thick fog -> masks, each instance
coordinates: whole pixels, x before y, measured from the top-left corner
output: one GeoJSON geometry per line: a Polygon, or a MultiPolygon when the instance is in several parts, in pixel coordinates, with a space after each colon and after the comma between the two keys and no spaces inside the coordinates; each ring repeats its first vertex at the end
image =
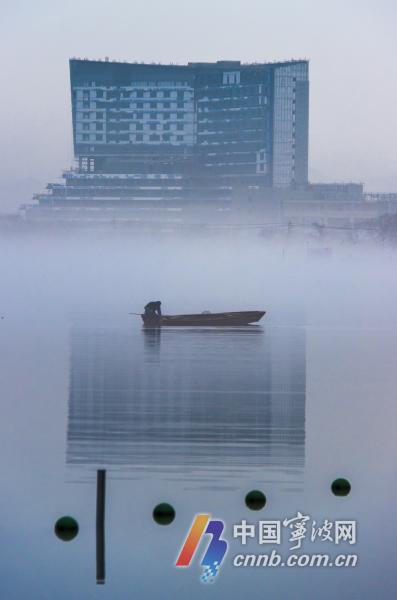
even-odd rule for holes
{"type": "Polygon", "coordinates": [[[17,324],[31,319],[66,320],[81,316],[126,319],[126,328],[133,319],[128,312],[140,312],[149,300],[162,300],[164,314],[264,309],[268,312],[267,318],[279,320],[278,315],[296,311],[297,306],[306,309],[308,322],[316,316],[324,326],[328,325],[392,326],[396,324],[397,309],[394,300],[397,284],[394,276],[395,252],[389,247],[362,243],[358,245],[335,242],[329,255],[313,254],[307,241],[281,238],[269,242],[253,232],[243,235],[233,232],[226,235],[219,233],[199,235],[113,233],[93,232],[16,235],[5,236],[0,243],[1,290],[0,313],[17,324]]]}
{"type": "Polygon", "coordinates": [[[0,43],[2,55],[7,58],[3,73],[4,94],[1,99],[2,160],[0,167],[0,212],[15,210],[22,203],[30,202],[33,193],[41,191],[49,181],[54,181],[72,162],[72,132],[68,62],[70,57],[105,58],[132,61],[186,63],[190,61],[212,61],[230,59],[253,62],[306,58],[310,60],[310,181],[363,181],[369,191],[395,191],[397,187],[394,163],[397,136],[395,111],[396,79],[392,76],[397,43],[393,25],[396,19],[396,5],[388,0],[347,3],[340,0],[330,3],[307,0],[296,2],[291,0],[264,2],[260,0],[185,3],[175,0],[165,3],[153,0],[138,5],[122,0],[111,3],[99,1],[59,3],[42,0],[33,4],[24,1],[3,3],[0,43]]]}
{"type": "Polygon", "coordinates": [[[2,546],[1,597],[9,600],[55,598],[180,598],[203,599],[198,565],[181,573],[174,568],[175,557],[195,513],[206,512],[225,521],[230,553],[219,583],[206,591],[210,597],[293,598],[395,598],[394,548],[396,479],[395,458],[397,322],[396,248],[393,217],[371,221],[354,218],[354,227],[306,225],[277,202],[273,214],[258,216],[236,204],[230,214],[220,211],[210,219],[194,209],[181,221],[165,218],[156,231],[148,219],[140,228],[130,225],[46,223],[16,218],[17,210],[73,164],[73,152],[68,59],[78,57],[185,64],[189,61],[235,60],[261,62],[306,58],[310,61],[309,182],[363,182],[367,191],[392,192],[397,190],[395,97],[396,7],[390,0],[332,3],[252,0],[191,3],[149,1],[139,4],[122,0],[77,2],[3,2],[0,43],[5,61],[0,114],[3,150],[0,170],[0,380],[2,415],[0,421],[2,492],[0,497],[2,546]],[[266,493],[265,518],[280,519],[302,510],[317,519],[357,519],[358,547],[342,547],[359,555],[357,569],[284,569],[242,571],[232,567],[232,523],[259,517],[245,506],[245,493],[258,488],[266,493]],[[266,310],[259,324],[234,328],[144,328],[140,316],[148,300],[161,300],[163,314],[266,310]],[[107,469],[106,528],[106,586],[95,586],[95,478],[97,468],[107,469]],[[74,543],[62,544],[54,535],[54,522],[66,513],[76,517],[81,529],[74,543]],[[152,519],[153,506],[165,501],[176,507],[176,518],[170,527],[159,527],[152,519]],[[352,487],[348,497],[335,497],[330,490],[332,480],[347,477],[352,487]]]}
{"type": "MultiPolygon", "coordinates": [[[[229,528],[244,516],[256,520],[243,505],[247,489],[264,489],[269,500],[265,515],[278,519],[302,510],[316,518],[355,518],[359,528],[359,567],[353,571],[301,570],[298,582],[295,570],[251,571],[242,573],[228,565],[212,592],[231,597],[245,589],[254,598],[263,598],[264,589],[275,598],[287,598],[297,591],[309,598],[313,587],[323,589],[322,598],[333,598],[342,585],[362,597],[392,598],[394,575],[395,420],[395,365],[397,324],[395,254],[390,248],[335,243],[331,255],[312,256],[304,242],[282,239],[269,242],[255,235],[147,236],[88,232],[77,234],[12,235],[0,241],[0,304],[0,375],[3,416],[1,422],[3,491],[1,501],[3,520],[3,587],[9,600],[25,597],[42,598],[47,593],[61,597],[129,597],[132,586],[143,597],[178,597],[182,585],[188,585],[191,598],[203,598],[197,567],[182,575],[172,564],[194,513],[205,510],[226,520],[229,528]],[[213,353],[216,347],[222,355],[222,339],[233,361],[229,368],[231,380],[239,372],[241,399],[233,410],[248,411],[244,390],[252,384],[243,374],[253,370],[245,361],[248,351],[256,364],[266,366],[267,345],[285,329],[304,341],[303,346],[283,349],[272,361],[272,379],[279,373],[279,386],[300,375],[292,370],[296,358],[303,369],[304,401],[300,424],[304,446],[293,451],[303,457],[298,486],[282,487],[279,478],[291,477],[292,465],[283,475],[264,467],[253,471],[250,455],[242,443],[238,461],[248,461],[245,469],[236,469],[228,485],[220,483],[225,471],[213,460],[196,474],[196,484],[183,483],[184,469],[175,477],[171,458],[157,475],[144,465],[139,475],[131,465],[109,474],[106,534],[108,574],[105,589],[95,589],[94,564],[95,482],[92,472],[71,475],[65,462],[69,447],[71,370],[84,373],[94,357],[83,343],[79,361],[74,354],[71,332],[74,327],[136,332],[130,341],[143,345],[140,319],[127,313],[140,311],[148,300],[161,299],[165,313],[260,309],[268,311],[260,325],[250,326],[263,332],[230,349],[230,332],[200,338],[200,347],[180,329],[165,336],[158,346],[142,346],[150,354],[145,381],[150,385],[152,370],[163,369],[164,404],[156,405],[153,391],[140,406],[140,411],[155,416],[156,406],[176,435],[181,413],[174,413],[179,367],[167,353],[168,339],[176,343],[180,360],[187,356],[182,372],[184,396],[179,395],[184,415],[193,384],[203,386],[189,357],[194,356],[208,376],[224,363],[213,353]],[[62,514],[73,514],[82,526],[77,542],[63,546],[53,535],[53,523],[62,514]],[[152,522],[151,509],[164,499],[176,506],[177,520],[166,532],[152,522]],[[348,498],[334,498],[329,490],[330,482],[341,475],[352,481],[352,491],[348,498]],[[146,578],[147,553],[156,557],[156,577],[146,578]],[[66,564],[73,575],[60,586],[66,564]],[[386,587],[379,591],[379,572],[386,587]],[[213,364],[205,361],[207,351],[213,364]]],[[[83,433],[86,446],[108,454],[112,448],[121,453],[128,442],[101,443],[119,410],[117,373],[137,368],[118,354],[113,355],[114,375],[106,369],[115,397],[103,405],[105,379],[100,368],[96,376],[95,402],[90,405],[84,387],[74,402],[83,417],[88,410],[83,433]],[[98,428],[88,418],[97,405],[106,409],[98,428]]],[[[206,418],[210,432],[213,420],[224,418],[225,433],[236,418],[231,409],[219,411],[219,393],[229,408],[235,395],[223,393],[230,381],[223,379],[214,391],[206,418]]],[[[296,414],[280,395],[273,398],[273,418],[279,409],[283,419],[293,425],[296,414]]],[[[285,440],[271,446],[271,456],[283,451],[285,440]]],[[[254,406],[258,412],[267,399],[265,393],[254,406]]],[[[137,399],[135,394],[125,400],[124,410],[137,399]]],[[[141,426],[151,430],[152,420],[141,426]]],[[[270,432],[278,424],[269,420],[270,432]]]]}

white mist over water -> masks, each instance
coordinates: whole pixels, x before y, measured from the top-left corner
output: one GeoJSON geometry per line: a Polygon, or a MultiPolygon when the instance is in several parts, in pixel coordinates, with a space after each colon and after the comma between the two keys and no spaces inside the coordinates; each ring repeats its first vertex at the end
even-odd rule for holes
{"type": "MultiPolygon", "coordinates": [[[[255,522],[258,518],[281,519],[302,510],[316,518],[352,518],[358,520],[360,566],[351,572],[301,570],[297,579],[296,570],[239,573],[227,566],[210,595],[235,599],[248,591],[252,598],[263,598],[265,588],[272,598],[317,597],[320,585],[323,598],[334,598],[341,585],[353,586],[359,597],[391,598],[394,580],[393,549],[395,478],[395,366],[397,321],[395,255],[385,249],[342,245],[329,258],[308,258],[306,244],[267,242],[260,238],[222,237],[121,236],[89,233],[54,237],[10,237],[0,242],[1,312],[0,331],[0,376],[2,411],[0,434],[2,442],[1,468],[4,485],[0,503],[3,518],[2,539],[10,551],[2,557],[3,585],[8,600],[24,597],[97,598],[100,594],[94,583],[94,481],[74,484],[66,467],[68,408],[71,380],[71,328],[76,320],[81,324],[140,330],[139,317],[128,316],[129,311],[140,311],[148,300],[161,299],[166,313],[264,308],[267,313],[260,326],[264,334],[256,348],[266,348],[269,333],[277,340],[277,331],[304,331],[306,380],[305,455],[302,489],[285,490],[268,471],[242,473],[241,464],[231,485],[221,485],[216,476],[216,466],[202,470],[202,488],[186,485],[166,472],[139,482],[137,476],[120,480],[112,474],[108,482],[107,529],[108,579],[100,597],[129,598],[132,584],[140,597],[179,597],[181,586],[187,585],[191,598],[203,598],[196,567],[185,576],[173,568],[174,558],[195,513],[205,510],[231,524],[245,518],[255,522]],[[73,514],[82,526],[78,538],[67,548],[56,540],[51,527],[61,514],[73,514]],[[160,501],[170,501],[178,511],[175,523],[165,531],[152,523],[151,509],[160,501]],[[258,487],[266,492],[269,501],[262,515],[251,514],[244,506],[245,492],[258,487]],[[352,482],[352,492],[346,499],[334,498],[329,491],[330,482],[341,475],[352,482]],[[144,569],[149,556],[155,556],[157,577],[148,580],[144,569]],[[66,564],[75,577],[58,588],[66,564]],[[14,556],[18,556],[18,569],[25,577],[17,577],[14,556]],[[386,589],[378,591],[379,572],[386,589]],[[382,566],[373,558],[383,556],[382,566]]],[[[170,346],[185,363],[194,355],[188,347],[184,354],[182,335],[164,332],[159,354],[166,373],[177,374],[178,365],[163,363],[170,359],[162,353],[170,346]]],[[[245,372],[242,363],[252,350],[245,338],[244,358],[235,348],[236,371],[245,372]]],[[[213,383],[218,362],[213,351],[208,372],[213,383]]],[[[227,425],[232,416],[229,405],[223,416],[227,425]]],[[[228,350],[238,336],[227,336],[228,350]]],[[[122,358],[114,354],[114,373],[122,358]]],[[[205,338],[199,335],[201,347],[205,353],[205,338]]]]}
{"type": "Polygon", "coordinates": [[[306,243],[269,242],[257,237],[224,236],[220,235],[181,237],[171,235],[156,239],[155,234],[148,236],[91,233],[77,235],[10,237],[0,240],[0,270],[1,284],[0,313],[16,323],[45,316],[50,320],[68,319],[78,314],[93,317],[122,318],[130,312],[140,313],[148,300],[161,299],[164,314],[200,312],[204,310],[221,311],[266,309],[268,318],[276,319],[279,313],[295,312],[296,305],[314,308],[316,325],[347,326],[396,326],[397,312],[394,300],[397,289],[394,273],[396,256],[390,249],[348,245],[338,246],[330,257],[309,258],[306,243]]]}

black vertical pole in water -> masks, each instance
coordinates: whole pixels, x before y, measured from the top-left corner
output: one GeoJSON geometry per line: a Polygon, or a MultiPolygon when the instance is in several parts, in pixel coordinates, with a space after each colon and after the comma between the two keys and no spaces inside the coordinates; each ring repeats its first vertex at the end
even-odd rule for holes
{"type": "Polygon", "coordinates": [[[96,574],[97,584],[105,584],[105,530],[104,532],[105,524],[105,503],[106,481],[106,470],[97,470],[97,496],[96,519],[96,574]]]}

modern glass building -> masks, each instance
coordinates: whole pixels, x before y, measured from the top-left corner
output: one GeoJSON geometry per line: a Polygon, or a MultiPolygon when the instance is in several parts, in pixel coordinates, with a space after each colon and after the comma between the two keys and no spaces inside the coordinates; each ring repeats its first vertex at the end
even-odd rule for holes
{"type": "Polygon", "coordinates": [[[48,193],[35,196],[42,206],[109,206],[153,205],[160,203],[185,204],[191,202],[226,202],[235,197],[246,197],[250,190],[304,186],[308,179],[308,124],[309,100],[308,61],[256,64],[242,64],[238,61],[219,61],[215,63],[189,63],[185,66],[129,63],[72,59],[70,65],[74,149],[76,167],[64,173],[64,184],[49,184],[48,193]]]}

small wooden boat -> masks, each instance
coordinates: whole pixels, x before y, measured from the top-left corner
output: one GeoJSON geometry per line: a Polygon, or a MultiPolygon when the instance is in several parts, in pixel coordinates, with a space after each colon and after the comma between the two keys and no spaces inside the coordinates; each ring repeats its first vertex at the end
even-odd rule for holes
{"type": "Polygon", "coordinates": [[[142,314],[141,316],[145,326],[155,327],[162,326],[235,326],[246,325],[257,322],[265,315],[265,311],[241,311],[239,312],[209,313],[177,315],[162,315],[162,316],[142,314]]]}

